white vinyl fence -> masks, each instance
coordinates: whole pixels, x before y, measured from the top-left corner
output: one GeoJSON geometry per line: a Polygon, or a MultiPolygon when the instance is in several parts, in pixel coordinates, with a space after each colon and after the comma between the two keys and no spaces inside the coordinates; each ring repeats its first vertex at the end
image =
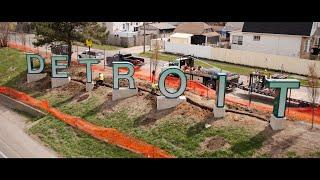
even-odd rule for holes
{"type": "Polygon", "coordinates": [[[165,42],[165,52],[176,53],[188,55],[193,55],[200,58],[205,58],[220,61],[250,66],[270,69],[277,70],[282,70],[286,72],[304,75],[308,75],[308,66],[316,64],[316,69],[320,74],[320,61],[317,61],[292,57],[276,55],[254,52],[238,50],[231,49],[217,48],[207,46],[184,44],[174,44],[169,42],[165,42]]]}
{"type": "Polygon", "coordinates": [[[197,45],[185,44],[176,44],[168,42],[165,42],[165,50],[166,52],[183,54],[188,55],[192,55],[198,57],[210,59],[212,59],[212,47],[208,46],[197,45]]]}

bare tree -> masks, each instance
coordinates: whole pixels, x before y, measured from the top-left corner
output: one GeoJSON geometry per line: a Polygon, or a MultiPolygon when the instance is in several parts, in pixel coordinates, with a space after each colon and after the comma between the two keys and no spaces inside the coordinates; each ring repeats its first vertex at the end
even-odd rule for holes
{"type": "Polygon", "coordinates": [[[311,129],[313,128],[315,112],[315,107],[317,99],[318,99],[319,93],[318,86],[319,88],[319,75],[316,70],[316,63],[309,65],[308,70],[309,68],[308,86],[309,84],[308,93],[309,97],[312,102],[312,125],[311,129]]]}
{"type": "Polygon", "coordinates": [[[152,54],[151,62],[149,62],[153,65],[151,65],[152,67],[152,83],[154,83],[155,76],[156,74],[158,62],[159,50],[159,45],[157,40],[155,46],[155,47],[153,51],[153,56],[152,54]]]}
{"type": "Polygon", "coordinates": [[[26,36],[24,32],[22,31],[19,32],[19,37],[23,46],[27,45],[26,44],[26,36]]]}
{"type": "Polygon", "coordinates": [[[0,25],[0,47],[7,47],[8,45],[8,38],[10,27],[9,22],[1,22],[0,25]]]}

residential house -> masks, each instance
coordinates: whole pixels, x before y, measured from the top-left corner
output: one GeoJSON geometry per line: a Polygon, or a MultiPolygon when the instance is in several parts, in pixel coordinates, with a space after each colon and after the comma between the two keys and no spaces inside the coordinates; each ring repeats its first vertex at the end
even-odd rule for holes
{"type": "Polygon", "coordinates": [[[207,24],[203,22],[186,22],[177,26],[175,30],[174,29],[174,33],[179,33],[192,34],[191,41],[190,43],[193,44],[201,45],[216,44],[219,42],[220,42],[220,34],[214,31],[212,27],[207,24]]]}
{"type": "Polygon", "coordinates": [[[158,23],[153,23],[145,25],[145,28],[143,24],[139,29],[139,34],[144,34],[149,35],[156,36],[156,38],[165,38],[172,34],[174,30],[176,27],[168,23],[162,22],[158,23]]]}
{"type": "Polygon", "coordinates": [[[143,23],[144,22],[104,22],[110,35],[122,37],[131,37],[138,34],[139,28],[143,23]]]}
{"type": "Polygon", "coordinates": [[[171,35],[169,39],[169,42],[176,44],[191,44],[191,38],[193,35],[194,34],[182,33],[175,33],[171,35]]]}
{"type": "Polygon", "coordinates": [[[221,33],[219,32],[221,35],[221,37],[227,41],[231,40],[230,39],[230,32],[242,30],[242,29],[244,22],[227,22],[223,28],[221,29],[221,33]]]}
{"type": "MultiPolygon", "coordinates": [[[[230,32],[231,36],[230,43],[231,41],[231,49],[243,50],[248,51],[258,52],[271,54],[289,56],[293,57],[308,58],[310,55],[310,51],[312,46],[311,42],[314,37],[316,31],[320,24],[316,22],[244,22],[242,30],[230,32]]],[[[313,41],[315,43],[317,42],[313,41]]]]}

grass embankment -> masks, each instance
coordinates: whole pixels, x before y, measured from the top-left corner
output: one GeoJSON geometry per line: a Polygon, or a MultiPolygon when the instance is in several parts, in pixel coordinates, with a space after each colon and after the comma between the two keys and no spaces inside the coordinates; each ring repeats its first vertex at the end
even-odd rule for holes
{"type": "MultiPolygon", "coordinates": [[[[197,66],[201,66],[205,68],[209,68],[212,67],[235,73],[242,75],[248,76],[253,72],[257,70],[263,72],[266,70],[262,68],[255,68],[239,65],[238,65],[227,63],[212,60],[200,59],[196,59],[195,64],[197,66]]],[[[172,61],[178,58],[179,56],[171,54],[163,53],[159,53],[158,58],[159,60],[166,61],[172,61]]],[[[290,79],[291,78],[292,78],[300,80],[302,86],[308,86],[308,80],[304,78],[300,78],[294,77],[296,76],[292,74],[288,74],[290,79]]],[[[145,53],[140,53],[140,56],[150,58],[154,55],[150,51],[145,53]]],[[[268,73],[272,73],[272,74],[276,73],[280,73],[281,72],[277,71],[268,70],[268,73]]],[[[319,82],[320,84],[320,79],[319,82]]]]}
{"type": "MultiPolygon", "coordinates": [[[[93,49],[97,49],[109,51],[116,50],[120,49],[121,47],[110,45],[105,45],[93,44],[92,47],[93,49]]],[[[77,42],[73,44],[75,45],[82,46],[82,47],[86,47],[84,43],[80,42],[77,42]]]]}
{"type": "MultiPolygon", "coordinates": [[[[42,81],[37,84],[31,89],[23,88],[25,85],[21,79],[26,77],[26,67],[24,54],[15,50],[9,49],[0,49],[1,72],[0,81],[2,85],[19,88],[33,95],[39,99],[47,99],[51,105],[57,108],[61,111],[84,119],[95,124],[106,127],[115,128],[132,136],[159,147],[178,157],[252,157],[267,139],[265,134],[251,129],[245,126],[231,125],[205,127],[205,123],[191,115],[199,111],[188,114],[189,110],[183,108],[179,114],[175,111],[161,112],[156,117],[152,115],[146,118],[152,109],[146,97],[142,96],[137,96],[129,102],[130,98],[117,102],[110,102],[109,95],[111,88],[101,87],[93,91],[89,94],[84,91],[84,85],[75,83],[71,83],[66,87],[50,89],[50,85],[46,85],[46,81],[42,81]],[[220,137],[224,138],[229,146],[215,151],[211,151],[203,150],[202,145],[205,140],[214,137],[220,137]],[[143,125],[146,121],[154,121],[149,125],[143,125]],[[15,71],[11,70],[15,67],[15,71]]],[[[27,131],[38,137],[46,144],[62,156],[67,157],[141,157],[141,156],[109,144],[98,140],[78,130],[51,116],[47,116],[40,119],[27,131]]],[[[269,154],[263,154],[258,157],[269,157],[269,154]]],[[[293,157],[294,152],[291,152],[286,155],[293,157]]]]}
{"type": "MultiPolygon", "coordinates": [[[[38,121],[27,132],[37,136],[47,145],[50,147],[63,157],[134,157],[141,157],[133,153],[98,140],[76,129],[49,115],[40,119],[31,119],[34,121],[38,121]]],[[[0,48],[0,86],[8,86],[30,94],[40,99],[49,99],[50,104],[62,109],[64,108],[64,102],[72,96],[69,94],[58,94],[52,95],[50,91],[46,92],[42,90],[29,89],[21,83],[26,80],[26,65],[25,54],[13,49],[7,48],[0,48]]],[[[86,112],[83,108],[89,108],[90,108],[90,104],[78,104],[83,107],[78,110],[84,113],[86,112]]]]}
{"type": "MultiPolygon", "coordinates": [[[[29,90],[22,88],[23,90],[35,95],[39,99],[45,99],[49,101],[51,105],[66,113],[81,117],[93,123],[107,127],[112,127],[152,144],[158,146],[179,157],[250,157],[256,149],[260,147],[265,137],[252,135],[246,128],[227,127],[223,128],[211,128],[205,129],[203,125],[195,120],[187,117],[175,117],[167,116],[156,125],[149,128],[135,125],[142,119],[142,116],[128,115],[128,108],[123,108],[118,111],[102,115],[101,113],[105,99],[100,96],[105,93],[105,89],[99,89],[91,94],[88,99],[82,102],[71,102],[75,97],[83,92],[81,88],[77,87],[72,91],[64,90],[57,92],[53,90],[47,90],[29,90]],[[218,136],[224,137],[231,145],[230,149],[213,152],[203,152],[199,150],[200,143],[207,137],[218,136]],[[38,95],[35,91],[42,91],[38,95]]],[[[99,141],[75,128],[72,127],[49,115],[38,120],[28,131],[41,139],[46,144],[61,155],[65,157],[140,157],[140,156],[112,145],[99,141]]],[[[1,85],[3,85],[21,89],[21,79],[26,78],[26,64],[24,54],[18,51],[10,49],[0,49],[1,67],[1,85]]]]}

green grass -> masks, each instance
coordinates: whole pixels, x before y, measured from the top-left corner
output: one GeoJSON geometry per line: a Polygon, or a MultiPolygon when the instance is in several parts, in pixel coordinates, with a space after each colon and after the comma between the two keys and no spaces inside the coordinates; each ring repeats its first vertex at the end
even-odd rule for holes
{"type": "Polygon", "coordinates": [[[105,142],[100,141],[81,131],[72,127],[67,125],[51,116],[47,116],[39,120],[40,122],[35,125],[29,129],[29,132],[36,135],[45,143],[49,145],[52,149],[60,154],[64,157],[68,157],[77,158],[82,157],[105,158],[135,158],[140,156],[125,150],[109,144],[105,142]]]}
{"type": "Polygon", "coordinates": [[[288,159],[289,158],[299,158],[299,156],[295,153],[297,152],[289,151],[286,153],[288,159]]]}
{"type": "MultiPolygon", "coordinates": [[[[159,53],[158,55],[158,59],[164,61],[173,61],[179,57],[180,56],[164,53],[159,53]]],[[[152,58],[153,54],[151,51],[146,51],[148,52],[138,54],[143,57],[150,58],[152,58]]]]}
{"type": "Polygon", "coordinates": [[[26,62],[24,53],[22,53],[17,50],[9,48],[0,48],[0,86],[5,86],[3,85],[10,86],[14,86],[16,83],[17,77],[22,77],[20,76],[26,75],[26,62]]]}
{"type": "MultiPolygon", "coordinates": [[[[110,144],[98,140],[84,133],[77,129],[70,126],[59,120],[58,120],[51,116],[46,116],[41,119],[33,117],[30,119],[33,121],[40,121],[37,123],[28,130],[29,133],[37,135],[41,140],[47,144],[60,155],[64,157],[123,157],[121,158],[130,157],[141,157],[141,156],[110,144]]],[[[77,103],[74,109],[69,106],[65,106],[73,96],[73,94],[57,93],[59,94],[43,93],[33,91],[19,84],[23,78],[26,78],[26,63],[24,54],[16,50],[9,48],[0,48],[0,86],[9,86],[31,94],[36,95],[38,99],[44,99],[49,100],[50,104],[72,114],[72,112],[78,112],[77,116],[82,114],[80,113],[86,113],[85,108],[91,110],[91,106],[96,103],[94,98],[91,102],[93,104],[77,103]],[[83,107],[78,110],[77,107],[83,107]]]]}
{"type": "MultiPolygon", "coordinates": [[[[155,126],[148,128],[138,125],[142,117],[137,115],[129,116],[126,108],[121,109],[103,116],[99,114],[104,106],[105,101],[100,95],[106,90],[99,88],[86,100],[82,102],[70,103],[70,98],[74,94],[64,93],[52,94],[48,93],[38,98],[43,99],[47,99],[54,106],[63,112],[83,118],[90,122],[100,126],[115,128],[132,136],[161,148],[178,157],[251,157],[255,151],[261,147],[266,137],[252,133],[250,130],[243,127],[204,128],[204,123],[199,123],[195,120],[187,117],[175,118],[171,117],[167,117],[155,126]],[[220,136],[225,138],[231,146],[229,149],[212,152],[200,150],[200,145],[207,137],[220,136]]],[[[50,116],[47,116],[29,130],[32,134],[36,134],[41,140],[48,144],[56,151],[67,157],[141,157],[122,149],[117,148],[106,143],[95,140],[81,132],[50,116]]]]}
{"type": "Polygon", "coordinates": [[[138,126],[136,123],[140,121],[139,117],[130,117],[127,113],[127,109],[123,109],[120,111],[112,113],[103,118],[98,118],[93,114],[85,117],[87,120],[101,126],[116,128],[149,143],[157,146],[178,157],[251,157],[256,149],[260,148],[265,138],[261,135],[254,135],[247,129],[240,127],[211,128],[205,129],[203,123],[198,123],[185,117],[183,118],[173,118],[169,117],[154,127],[148,129],[138,126]],[[212,137],[214,136],[220,136],[225,138],[230,143],[231,147],[225,150],[221,150],[214,152],[200,150],[200,144],[208,137],[212,137]]]}
{"type": "MultiPolygon", "coordinates": [[[[97,49],[109,51],[116,50],[120,49],[121,47],[110,45],[104,45],[94,44],[93,43],[92,48],[97,49]]],[[[87,47],[83,44],[85,43],[77,42],[73,44],[76,45],[81,46],[83,47],[87,47]]]]}
{"type": "MultiPolygon", "coordinates": [[[[38,136],[41,140],[47,144],[54,150],[60,154],[64,157],[88,157],[121,158],[133,158],[142,157],[139,155],[107,143],[96,139],[89,135],[77,129],[72,127],[57,119],[51,116],[47,116],[39,120],[40,122],[36,124],[28,130],[29,132],[38,136]]],[[[44,95],[37,98],[40,99],[44,99],[48,100],[51,105],[66,113],[84,118],[89,114],[93,112],[92,111],[98,103],[98,98],[94,97],[90,98],[86,101],[73,104],[69,104],[74,94],[59,94],[61,93],[55,94],[48,93],[44,95]]]]}

